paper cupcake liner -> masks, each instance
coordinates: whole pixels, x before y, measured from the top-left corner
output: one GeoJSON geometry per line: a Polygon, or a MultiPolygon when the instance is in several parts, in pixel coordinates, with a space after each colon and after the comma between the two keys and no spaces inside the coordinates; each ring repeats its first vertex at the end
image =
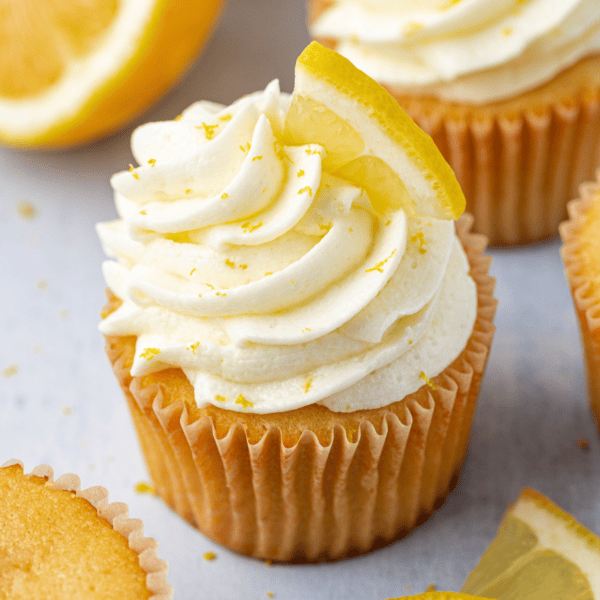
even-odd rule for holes
{"type": "MultiPolygon", "coordinates": [[[[563,241],[561,252],[565,266],[565,270],[579,322],[586,365],[590,404],[600,434],[600,297],[592,293],[590,274],[585,272],[580,256],[581,252],[587,241],[580,235],[585,222],[587,212],[594,203],[600,203],[600,170],[596,173],[597,183],[588,183],[581,186],[579,199],[574,200],[568,204],[569,219],[560,225],[560,234],[563,241]]],[[[600,235],[600,224],[599,222],[597,235],[600,235]]]]}
{"type": "MultiPolygon", "coordinates": [[[[104,487],[96,486],[81,490],[80,478],[73,474],[64,474],[55,481],[53,470],[49,465],[39,465],[28,474],[46,479],[46,485],[53,489],[72,492],[78,497],[85,499],[96,509],[98,516],[109,522],[114,530],[128,540],[129,546],[138,556],[139,565],[146,574],[146,586],[151,593],[150,600],[170,600],[174,597],[172,587],[167,582],[168,564],[157,557],[158,543],[155,539],[144,537],[143,533],[144,527],[142,520],[128,518],[129,509],[127,504],[120,502],[108,503],[108,491],[104,487]]],[[[13,459],[1,464],[0,469],[18,464],[23,469],[23,463],[19,460],[13,459]]]]}
{"type": "Polygon", "coordinates": [[[213,540],[242,554],[279,561],[309,561],[336,560],[352,554],[365,552],[409,532],[437,508],[453,486],[465,456],[477,396],[494,332],[493,319],[496,307],[493,295],[494,281],[488,274],[491,259],[480,254],[487,244],[484,236],[468,233],[473,219],[465,218],[456,227],[471,264],[471,274],[478,288],[478,312],[475,326],[466,347],[457,359],[434,380],[435,392],[425,386],[401,400],[380,409],[360,412],[354,428],[334,424],[327,444],[321,443],[313,431],[305,429],[291,445],[284,443],[284,430],[274,425],[267,427],[259,441],[252,441],[242,423],[236,422],[221,436],[211,416],[193,416],[195,410],[163,384],[152,383],[152,376],[130,377],[135,338],[108,337],[106,350],[128,402],[149,470],[159,495],[177,512],[213,540]]]}
{"type": "Polygon", "coordinates": [[[566,216],[566,203],[576,195],[580,184],[592,178],[595,170],[600,164],[600,89],[592,93],[511,115],[478,114],[475,109],[468,115],[447,115],[425,112],[418,102],[397,98],[414,121],[429,134],[453,169],[466,196],[468,209],[475,216],[475,230],[485,234],[493,245],[521,244],[541,240],[555,235],[559,224],[566,216]]]}

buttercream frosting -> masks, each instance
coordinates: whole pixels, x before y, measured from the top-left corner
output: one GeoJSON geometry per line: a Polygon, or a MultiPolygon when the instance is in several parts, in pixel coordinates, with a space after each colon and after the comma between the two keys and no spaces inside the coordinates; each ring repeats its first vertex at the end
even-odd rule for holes
{"type": "Polygon", "coordinates": [[[117,259],[104,262],[103,270],[108,287],[123,301],[120,307],[103,320],[99,328],[107,335],[137,335],[132,375],[142,375],[173,366],[180,367],[193,385],[198,405],[209,403],[231,410],[261,413],[288,411],[316,402],[340,412],[383,406],[408,395],[447,367],[464,348],[474,326],[477,304],[475,284],[468,274],[469,264],[454,231],[454,222],[407,215],[401,208],[378,215],[363,190],[322,170],[325,149],[317,143],[282,147],[279,142],[292,97],[279,92],[278,82],[227,107],[203,101],[188,107],[179,120],[143,125],[132,134],[132,152],[140,166],[111,177],[119,219],[97,225],[105,251],[117,259]]]}
{"type": "Polygon", "coordinates": [[[432,95],[445,100],[477,104],[488,103],[510,98],[536,87],[585,56],[600,52],[600,2],[593,0],[336,0],[311,26],[314,37],[330,37],[339,41],[338,51],[375,79],[414,94],[432,95]]]}

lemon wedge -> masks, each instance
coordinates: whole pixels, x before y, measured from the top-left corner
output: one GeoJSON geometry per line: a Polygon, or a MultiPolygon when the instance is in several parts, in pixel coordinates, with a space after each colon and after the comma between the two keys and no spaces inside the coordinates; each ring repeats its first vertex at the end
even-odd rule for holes
{"type": "Polygon", "coordinates": [[[581,525],[570,515],[539,493],[530,489],[524,489],[516,503],[507,512],[500,526],[496,537],[464,584],[461,592],[501,600],[592,600],[600,598],[600,539],[581,525]]]}
{"type": "Polygon", "coordinates": [[[0,13],[0,143],[18,147],[63,147],[91,141],[116,130],[164,93],[184,71],[203,44],[215,21],[222,0],[204,0],[199,3],[193,0],[4,0],[0,13]]]}
{"type": "Polygon", "coordinates": [[[323,169],[366,190],[373,206],[380,213],[401,208],[408,213],[448,220],[457,218],[465,210],[465,198],[453,172],[429,136],[418,127],[385,89],[336,52],[313,42],[300,55],[296,63],[294,95],[284,128],[284,143],[288,145],[301,145],[318,141],[326,150],[323,169]]]}

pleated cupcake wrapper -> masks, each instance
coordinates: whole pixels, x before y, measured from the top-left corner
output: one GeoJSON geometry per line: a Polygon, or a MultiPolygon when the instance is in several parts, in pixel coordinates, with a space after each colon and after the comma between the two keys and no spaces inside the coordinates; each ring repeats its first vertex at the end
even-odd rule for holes
{"type": "MultiPolygon", "coordinates": [[[[571,291],[579,322],[586,363],[590,405],[595,417],[600,434],[600,298],[592,294],[590,279],[582,273],[582,264],[578,256],[582,246],[586,241],[580,235],[588,211],[594,203],[600,202],[600,170],[596,173],[597,182],[585,184],[581,186],[579,199],[574,200],[568,204],[569,219],[560,225],[560,232],[563,243],[561,250],[567,278],[571,291]]],[[[600,223],[597,233],[600,237],[600,223]]]]}
{"type": "Polygon", "coordinates": [[[437,391],[424,387],[404,399],[396,414],[383,407],[384,420],[378,431],[368,419],[363,419],[352,442],[341,424],[334,427],[329,445],[323,446],[312,431],[304,431],[292,448],[282,444],[282,431],[272,426],[256,444],[249,443],[245,430],[239,422],[231,427],[225,436],[218,439],[212,419],[206,416],[194,421],[182,400],[167,404],[161,384],[143,385],[140,377],[131,378],[129,360],[116,338],[108,338],[107,351],[128,402],[146,460],[159,496],[178,513],[212,539],[229,548],[251,556],[280,561],[306,561],[335,560],[353,553],[365,552],[410,531],[439,505],[452,487],[465,456],[479,385],[484,371],[494,331],[493,321],[496,305],[493,295],[494,281],[488,274],[491,258],[480,255],[486,244],[484,236],[468,233],[472,219],[466,218],[456,226],[471,263],[472,275],[477,284],[479,304],[476,325],[465,349],[452,365],[434,379],[437,391]]]}
{"type": "Polygon", "coordinates": [[[425,113],[417,101],[399,101],[415,122],[429,134],[453,169],[466,196],[468,210],[475,216],[475,230],[485,234],[493,245],[523,244],[554,236],[560,223],[566,216],[566,203],[577,194],[579,185],[592,178],[600,163],[600,89],[575,98],[510,116],[495,116],[480,114],[474,109],[475,116],[450,116],[439,113],[425,113]]]}
{"type": "MultiPolygon", "coordinates": [[[[146,586],[152,594],[151,600],[170,600],[174,597],[172,587],[167,582],[168,564],[157,557],[158,543],[155,539],[144,537],[143,532],[144,526],[141,520],[128,518],[129,509],[127,504],[120,502],[108,503],[108,491],[100,485],[81,490],[80,478],[73,474],[64,474],[55,481],[52,467],[45,465],[39,465],[29,475],[35,476],[46,479],[51,489],[68,491],[86,500],[96,509],[99,516],[108,521],[116,532],[120,534],[128,540],[130,548],[138,555],[139,565],[146,574],[146,586]]],[[[19,460],[13,459],[4,463],[0,468],[8,467],[17,464],[23,469],[23,463],[19,460]]]]}

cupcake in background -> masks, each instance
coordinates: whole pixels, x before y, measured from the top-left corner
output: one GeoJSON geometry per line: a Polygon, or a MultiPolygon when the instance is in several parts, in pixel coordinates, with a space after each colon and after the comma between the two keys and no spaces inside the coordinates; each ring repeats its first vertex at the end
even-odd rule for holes
{"type": "Polygon", "coordinates": [[[486,234],[493,245],[518,244],[544,239],[555,234],[559,223],[564,219],[566,202],[577,194],[579,184],[591,179],[600,162],[600,3],[595,0],[350,0],[308,0],[311,35],[335,49],[387,88],[418,124],[430,134],[454,170],[466,196],[468,210],[475,215],[475,230],[486,234]]]}
{"type": "Polygon", "coordinates": [[[336,53],[313,42],[297,60],[295,95],[281,94],[277,82],[228,106],[201,101],[188,108],[177,121],[145,124],[132,135],[132,151],[140,166],[112,176],[119,220],[97,226],[106,252],[117,259],[103,264],[110,297],[100,328],[107,338],[106,351],[127,400],[156,491],[163,500],[212,539],[239,552],[264,559],[310,561],[334,559],[369,550],[413,529],[443,501],[456,479],[466,453],[473,414],[494,331],[495,302],[484,236],[471,234],[469,218],[453,223],[464,209],[464,198],[451,170],[433,143],[378,84],[336,53]]]}
{"type": "Polygon", "coordinates": [[[166,582],[167,563],[157,558],[157,541],[143,536],[143,522],[128,518],[128,506],[123,503],[108,503],[108,492],[100,486],[80,491],[80,479],[75,475],[67,474],[54,481],[52,468],[46,465],[38,466],[29,474],[24,474],[22,462],[13,459],[0,467],[0,597],[15,600],[38,598],[85,598],[91,600],[170,600],[173,596],[171,586],[166,582]]]}
{"type": "Polygon", "coordinates": [[[596,182],[582,185],[579,198],[568,204],[569,219],[560,225],[560,232],[563,243],[561,252],[579,323],[586,365],[590,404],[600,433],[600,170],[596,182]]]}

